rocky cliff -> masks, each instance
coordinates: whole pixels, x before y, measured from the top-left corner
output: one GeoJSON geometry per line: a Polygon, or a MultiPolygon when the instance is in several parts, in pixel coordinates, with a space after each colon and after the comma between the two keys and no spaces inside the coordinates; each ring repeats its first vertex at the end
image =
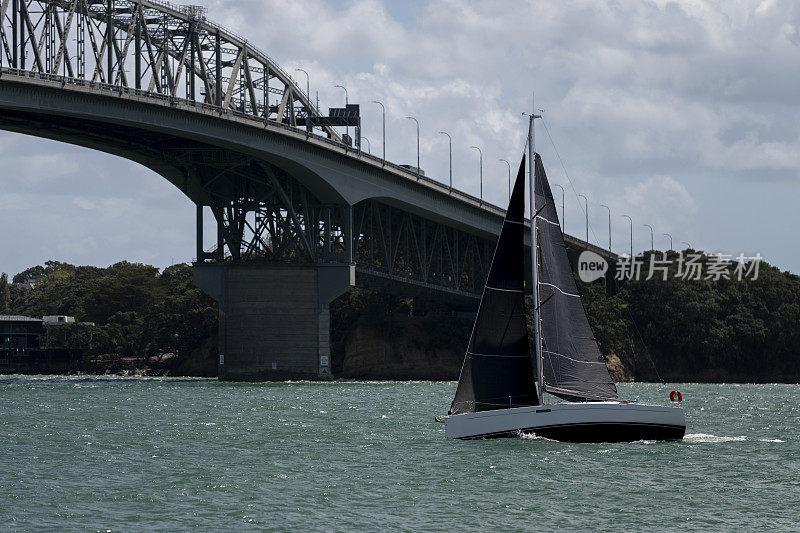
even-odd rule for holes
{"type": "MultiPolygon", "coordinates": [[[[341,372],[337,377],[356,379],[396,380],[453,380],[458,379],[473,320],[466,317],[405,317],[393,316],[381,322],[363,321],[356,324],[346,337],[341,372]]],[[[633,377],[629,367],[616,354],[609,354],[607,358],[608,367],[615,381],[631,381],[633,377]]]]}
{"type": "Polygon", "coordinates": [[[409,317],[392,317],[380,322],[359,322],[346,336],[341,375],[336,377],[359,379],[417,380],[453,380],[458,378],[471,326],[471,320],[457,317],[435,317],[431,318],[409,317]]]}

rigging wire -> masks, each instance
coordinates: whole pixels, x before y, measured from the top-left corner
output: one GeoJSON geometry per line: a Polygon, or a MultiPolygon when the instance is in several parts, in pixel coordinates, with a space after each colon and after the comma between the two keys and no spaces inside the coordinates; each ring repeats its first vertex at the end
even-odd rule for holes
{"type": "MultiPolygon", "coordinates": [[[[651,364],[655,372],[657,377],[662,384],[666,384],[665,380],[661,377],[660,373],[651,355],[635,320],[627,307],[626,310],[642,345],[644,352],[651,364]]],[[[574,185],[566,169],[565,165],[555,144],[549,129],[543,117],[542,116],[541,120],[554,151],[560,164],[565,177],[568,181],[571,189],[577,200],[578,195],[574,185]]],[[[599,242],[598,238],[591,223],[590,222],[589,227],[596,241],[599,242]]],[[[587,215],[579,201],[577,202],[586,217],[587,215]]],[[[632,342],[632,349],[634,349],[632,342]]]]}
{"type": "MultiPolygon", "coordinates": [[[[564,163],[557,149],[552,137],[549,129],[543,117],[542,116],[541,120],[558,160],[560,164],[565,177],[568,181],[574,195],[580,208],[581,212],[583,212],[584,216],[588,216],[583,205],[582,206],[578,199],[578,195],[574,184],[569,176],[564,163]]],[[[596,242],[600,242],[592,224],[589,222],[589,229],[596,242]]]]}

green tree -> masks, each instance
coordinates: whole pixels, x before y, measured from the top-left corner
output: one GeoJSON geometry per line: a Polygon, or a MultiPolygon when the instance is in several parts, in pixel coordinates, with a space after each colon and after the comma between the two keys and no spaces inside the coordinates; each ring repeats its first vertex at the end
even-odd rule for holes
{"type": "Polygon", "coordinates": [[[38,279],[45,271],[45,266],[37,265],[17,274],[13,278],[13,283],[23,283],[30,279],[38,279]]]}
{"type": "Polygon", "coordinates": [[[10,289],[8,281],[8,275],[4,272],[0,277],[0,314],[10,314],[11,310],[11,298],[10,289]]]}

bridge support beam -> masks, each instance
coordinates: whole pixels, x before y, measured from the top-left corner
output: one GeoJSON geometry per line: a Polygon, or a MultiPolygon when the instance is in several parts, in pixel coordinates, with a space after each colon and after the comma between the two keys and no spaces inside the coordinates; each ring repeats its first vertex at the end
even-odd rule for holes
{"type": "Polygon", "coordinates": [[[330,368],[330,322],[329,303],[355,284],[355,267],[347,264],[281,265],[252,263],[196,263],[194,270],[194,283],[219,303],[219,379],[231,381],[262,381],[296,379],[324,380],[333,378],[330,368]]]}

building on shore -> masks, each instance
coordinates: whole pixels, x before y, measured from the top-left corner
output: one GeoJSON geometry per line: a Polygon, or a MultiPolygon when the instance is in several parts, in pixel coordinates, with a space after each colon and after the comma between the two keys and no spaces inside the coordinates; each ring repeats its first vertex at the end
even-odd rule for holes
{"type": "Polygon", "coordinates": [[[24,316],[14,315],[0,315],[0,371],[15,369],[26,369],[30,366],[31,350],[36,357],[40,349],[40,338],[44,333],[42,320],[24,316]]]}
{"type": "Polygon", "coordinates": [[[74,318],[65,316],[45,317],[56,320],[48,322],[42,319],[16,315],[0,315],[0,373],[37,373],[44,372],[51,373],[66,372],[80,369],[84,353],[84,348],[69,348],[62,346],[54,346],[48,331],[49,327],[75,324],[74,318]],[[71,318],[71,323],[65,320],[71,318]]]}
{"type": "Polygon", "coordinates": [[[48,315],[42,317],[43,323],[47,325],[58,325],[75,324],[75,317],[71,316],[61,315],[48,315]]]}

